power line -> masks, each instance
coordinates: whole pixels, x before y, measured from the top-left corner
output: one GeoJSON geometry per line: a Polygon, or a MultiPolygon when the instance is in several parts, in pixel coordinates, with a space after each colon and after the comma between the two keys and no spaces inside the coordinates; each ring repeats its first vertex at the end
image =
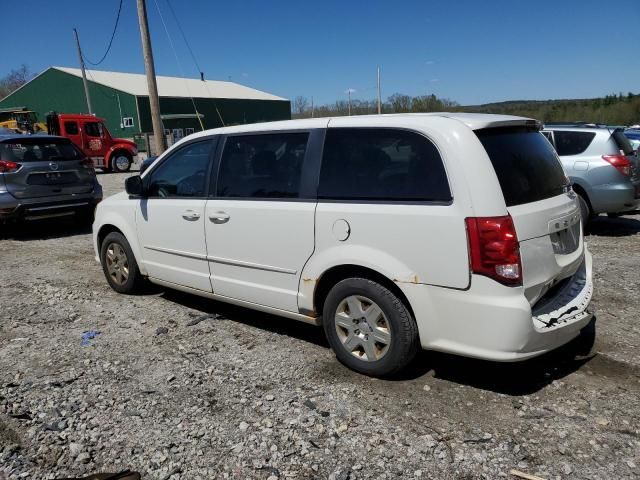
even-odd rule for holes
{"type": "Polygon", "coordinates": [[[201,80],[204,82],[205,88],[210,97],[213,101],[214,106],[222,125],[225,126],[224,121],[215,101],[212,96],[207,82],[204,77],[204,73],[199,64],[182,28],[180,23],[171,4],[170,0],[166,0],[168,6],[175,22],[188,49],[196,67],[200,75],[201,80]]]}
{"type": "Polygon", "coordinates": [[[95,63],[88,59],[84,53],[83,54],[84,59],[90,64],[96,66],[101,64],[106,58],[112,46],[113,42],[119,22],[121,12],[123,3],[123,0],[120,0],[116,19],[112,34],[106,50],[100,61],[95,63]]]}
{"type": "Polygon", "coordinates": [[[195,64],[202,76],[203,72],[199,65],[191,47],[188,41],[179,21],[171,4],[171,0],[166,0],[167,4],[175,22],[188,49],[193,60],[195,64]]]}
{"type": "Polygon", "coordinates": [[[182,68],[179,58],[169,31],[162,14],[157,0],[154,0],[156,7],[162,23],[169,42],[171,48],[175,57],[178,67],[185,82],[185,87],[190,98],[196,115],[196,117],[200,124],[202,132],[204,130],[204,126],[200,114],[198,110],[194,99],[190,92],[187,79],[182,68]]]}

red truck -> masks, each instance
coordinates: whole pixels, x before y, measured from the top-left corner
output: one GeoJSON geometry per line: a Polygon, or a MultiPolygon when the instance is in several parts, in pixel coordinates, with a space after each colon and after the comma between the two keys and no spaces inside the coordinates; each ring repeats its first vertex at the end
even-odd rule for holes
{"type": "Polygon", "coordinates": [[[105,120],[96,116],[84,114],[61,114],[53,112],[47,115],[47,128],[49,134],[68,138],[92,160],[95,167],[106,171],[125,172],[130,169],[134,158],[138,153],[136,144],[128,139],[113,138],[105,125],[105,120]]]}

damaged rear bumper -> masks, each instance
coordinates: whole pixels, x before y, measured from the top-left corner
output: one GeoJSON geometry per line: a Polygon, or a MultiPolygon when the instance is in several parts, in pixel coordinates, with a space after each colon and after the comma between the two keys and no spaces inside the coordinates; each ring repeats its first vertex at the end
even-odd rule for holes
{"type": "Polygon", "coordinates": [[[576,338],[593,317],[588,308],[593,292],[591,255],[585,247],[584,261],[578,272],[548,295],[536,303],[532,309],[521,288],[509,288],[485,277],[473,275],[471,287],[464,291],[425,286],[402,284],[402,288],[413,308],[423,348],[489,360],[507,362],[523,360],[544,354],[561,346],[576,338]]]}

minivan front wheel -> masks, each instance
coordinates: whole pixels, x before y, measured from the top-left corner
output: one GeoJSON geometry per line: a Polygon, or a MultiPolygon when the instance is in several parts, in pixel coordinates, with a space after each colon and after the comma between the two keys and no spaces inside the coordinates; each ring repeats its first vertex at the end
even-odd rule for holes
{"type": "Polygon", "coordinates": [[[417,326],[410,312],[401,300],[387,288],[373,281],[362,278],[351,278],[340,281],[332,288],[325,301],[323,311],[323,324],[327,338],[339,361],[352,369],[364,374],[375,376],[389,376],[403,369],[413,360],[419,348],[417,326]]]}
{"type": "Polygon", "coordinates": [[[131,294],[138,291],[143,279],[130,246],[125,237],[120,232],[110,232],[102,242],[100,258],[104,274],[110,286],[116,291],[120,293],[131,294]]]}

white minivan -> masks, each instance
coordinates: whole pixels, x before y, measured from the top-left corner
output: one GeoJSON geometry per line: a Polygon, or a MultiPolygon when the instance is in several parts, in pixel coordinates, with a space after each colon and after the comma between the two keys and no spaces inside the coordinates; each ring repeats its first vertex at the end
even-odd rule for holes
{"type": "Polygon", "coordinates": [[[98,205],[92,233],[96,255],[113,290],[131,294],[144,279],[160,285],[323,326],[337,359],[356,371],[383,377],[404,368],[421,348],[498,361],[516,361],[545,353],[574,339],[593,317],[588,310],[593,291],[591,257],[584,242],[576,197],[555,152],[533,119],[500,115],[433,113],[307,119],[227,127],[194,134],[173,145],[140,175],[126,179],[126,191],[109,198],[98,205]]]}

